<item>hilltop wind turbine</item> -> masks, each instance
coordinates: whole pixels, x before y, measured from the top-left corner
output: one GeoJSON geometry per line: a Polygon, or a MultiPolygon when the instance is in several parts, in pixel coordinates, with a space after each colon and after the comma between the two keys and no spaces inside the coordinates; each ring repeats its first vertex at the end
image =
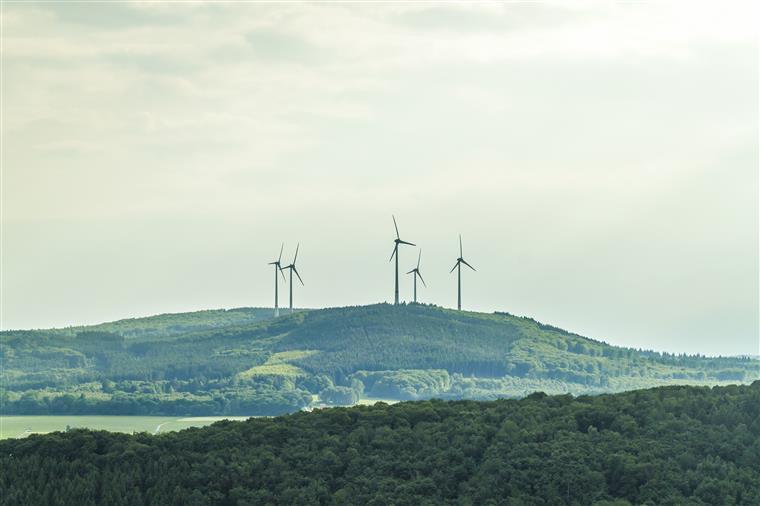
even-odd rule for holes
{"type": "Polygon", "coordinates": [[[304,284],[296,268],[296,261],[300,244],[300,242],[297,246],[295,253],[294,258],[291,264],[282,268],[282,270],[288,269],[290,271],[289,276],[289,307],[291,313],[293,310],[293,280],[292,276],[294,272],[303,286],[304,284]]]}
{"type": "Polygon", "coordinates": [[[394,241],[395,245],[391,256],[389,261],[393,260],[394,255],[396,259],[395,266],[395,281],[394,302],[395,306],[399,304],[399,256],[398,249],[400,244],[415,246],[413,243],[407,242],[400,239],[399,233],[396,221],[394,216],[392,215],[397,237],[394,241]]]}
{"type": "Polygon", "coordinates": [[[268,263],[275,266],[275,292],[274,315],[275,317],[279,316],[279,307],[278,300],[279,302],[278,289],[278,273],[282,275],[284,281],[286,276],[282,273],[281,260],[284,247],[284,242],[281,247],[281,250],[277,261],[272,262],[268,263]]]}
{"type": "Polygon", "coordinates": [[[426,288],[426,285],[422,276],[419,269],[420,265],[421,255],[421,248],[418,256],[418,260],[416,268],[415,268],[405,274],[414,274],[414,303],[417,303],[417,276],[426,288]]]}
{"type": "Polygon", "coordinates": [[[461,311],[461,264],[464,264],[471,268],[475,272],[475,268],[471,266],[468,262],[464,260],[462,250],[462,240],[461,233],[459,237],[460,247],[460,255],[457,260],[454,266],[451,270],[450,273],[456,269],[458,276],[458,290],[457,309],[461,311]]]}

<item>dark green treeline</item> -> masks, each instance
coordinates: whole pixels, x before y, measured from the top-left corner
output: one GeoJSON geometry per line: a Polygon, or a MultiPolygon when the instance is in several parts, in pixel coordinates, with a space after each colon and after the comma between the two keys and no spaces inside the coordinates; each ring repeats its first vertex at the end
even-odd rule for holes
{"type": "Polygon", "coordinates": [[[533,395],[521,400],[473,401],[425,401],[367,407],[341,408],[240,422],[221,422],[209,427],[156,436],[118,434],[80,430],[0,442],[0,496],[3,504],[224,505],[275,504],[508,504],[521,505],[576,504],[580,505],[673,504],[760,505],[760,381],[751,385],[723,387],[666,387],[608,395],[584,397],[533,395]]]}

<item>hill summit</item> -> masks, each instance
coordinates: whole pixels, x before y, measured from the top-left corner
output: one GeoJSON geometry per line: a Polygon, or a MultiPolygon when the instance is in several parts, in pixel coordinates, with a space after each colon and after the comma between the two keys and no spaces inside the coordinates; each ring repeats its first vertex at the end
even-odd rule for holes
{"type": "Polygon", "coordinates": [[[322,404],[352,404],[366,398],[405,400],[429,398],[480,399],[523,396],[538,390],[550,393],[592,394],[679,383],[712,384],[748,382],[758,377],[760,362],[749,358],[715,358],[657,353],[612,346],[528,318],[502,313],[489,314],[451,310],[422,304],[376,305],[299,311],[273,319],[270,310],[260,308],[208,311],[126,320],[89,327],[0,333],[0,350],[4,359],[2,412],[34,414],[53,413],[164,414],[274,414],[322,404]]]}

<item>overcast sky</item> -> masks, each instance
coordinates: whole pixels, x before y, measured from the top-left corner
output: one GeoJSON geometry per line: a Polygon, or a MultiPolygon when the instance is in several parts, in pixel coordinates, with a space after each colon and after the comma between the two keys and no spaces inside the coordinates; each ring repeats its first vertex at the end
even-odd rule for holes
{"type": "MultiPolygon", "coordinates": [[[[456,306],[456,277],[448,273],[458,254],[457,233],[464,236],[464,257],[479,270],[463,272],[463,306],[468,309],[521,314],[614,344],[679,352],[715,354],[758,353],[758,66],[757,11],[749,2],[652,2],[641,3],[365,4],[7,4],[3,6],[2,328],[33,328],[90,323],[135,316],[209,308],[273,305],[272,261],[285,241],[287,261],[300,240],[299,269],[307,286],[295,286],[296,306],[319,307],[393,301],[392,213],[396,214],[403,238],[423,247],[421,301],[456,306]]],[[[400,252],[403,272],[413,268],[418,249],[407,247],[400,252]]],[[[411,276],[403,276],[402,298],[411,299],[411,276]]]]}

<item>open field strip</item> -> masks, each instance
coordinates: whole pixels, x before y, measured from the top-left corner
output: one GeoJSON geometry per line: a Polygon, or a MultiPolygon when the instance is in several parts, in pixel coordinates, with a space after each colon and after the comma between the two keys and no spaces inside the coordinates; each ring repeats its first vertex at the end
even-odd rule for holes
{"type": "Polygon", "coordinates": [[[308,374],[300,368],[288,362],[303,358],[319,353],[314,350],[292,350],[288,351],[275,353],[263,364],[241,372],[237,376],[241,379],[249,379],[255,376],[286,376],[290,377],[305,376],[308,374]]]}
{"type": "Polygon", "coordinates": [[[248,418],[244,416],[194,417],[132,416],[0,416],[0,439],[26,437],[32,434],[39,434],[66,430],[67,426],[71,428],[83,428],[128,433],[136,432],[161,433],[180,430],[191,427],[201,427],[224,419],[235,420],[244,420],[248,418]]]}
{"type": "Polygon", "coordinates": [[[356,405],[373,405],[379,402],[382,402],[390,405],[400,402],[394,399],[380,398],[362,398],[357,401],[356,405]]]}

